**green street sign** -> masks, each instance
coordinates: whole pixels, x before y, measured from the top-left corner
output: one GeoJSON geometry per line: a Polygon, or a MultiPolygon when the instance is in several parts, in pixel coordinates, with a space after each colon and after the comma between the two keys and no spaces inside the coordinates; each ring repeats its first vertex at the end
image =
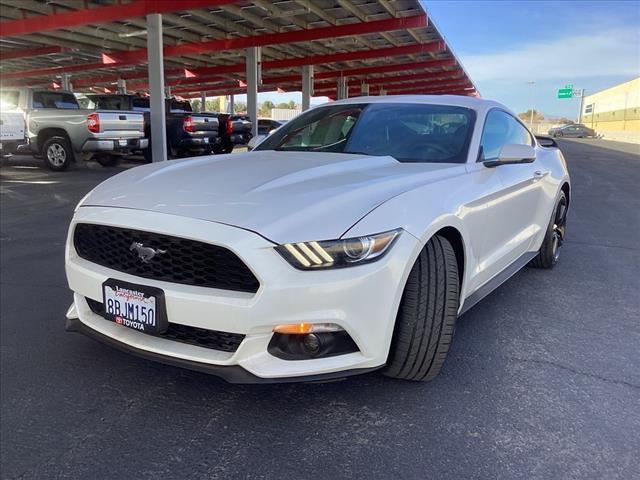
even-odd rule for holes
{"type": "Polygon", "coordinates": [[[573,94],[573,88],[564,88],[558,90],[557,98],[561,99],[566,98],[572,98],[573,94]]]}

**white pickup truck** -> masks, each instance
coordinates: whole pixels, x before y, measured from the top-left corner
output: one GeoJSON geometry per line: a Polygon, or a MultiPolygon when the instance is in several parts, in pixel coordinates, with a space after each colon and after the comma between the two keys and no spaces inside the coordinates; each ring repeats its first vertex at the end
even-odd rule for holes
{"type": "Polygon", "coordinates": [[[17,152],[19,146],[25,143],[25,122],[23,113],[12,108],[4,103],[0,105],[0,154],[4,156],[8,154],[12,154],[17,152]]]}
{"type": "Polygon", "coordinates": [[[114,165],[122,155],[148,148],[148,141],[144,134],[144,119],[141,113],[125,111],[87,110],[81,109],[73,93],[61,90],[19,88],[15,89],[3,89],[1,98],[4,106],[21,112],[26,129],[26,143],[17,147],[20,153],[31,153],[37,157],[42,157],[47,168],[58,171],[65,170],[75,158],[94,159],[104,166],[114,165]]]}

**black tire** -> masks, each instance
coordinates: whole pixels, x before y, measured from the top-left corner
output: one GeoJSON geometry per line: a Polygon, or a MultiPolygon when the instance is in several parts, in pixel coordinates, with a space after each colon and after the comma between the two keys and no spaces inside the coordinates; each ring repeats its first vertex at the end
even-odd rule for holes
{"type": "Polygon", "coordinates": [[[230,143],[223,146],[223,153],[227,154],[232,153],[234,148],[234,144],[230,143]]]}
{"type": "Polygon", "coordinates": [[[149,148],[143,149],[143,156],[145,163],[152,163],[152,153],[151,146],[147,147],[149,148]]]}
{"type": "Polygon", "coordinates": [[[436,377],[443,365],[453,338],[459,303],[459,285],[458,266],[455,253],[449,241],[443,237],[436,235],[427,244],[420,254],[409,275],[401,301],[386,368],[382,372],[385,376],[414,381],[429,381],[436,377]]]}
{"type": "Polygon", "coordinates": [[[97,154],[94,158],[101,166],[106,167],[111,167],[115,166],[121,161],[121,157],[117,155],[101,154],[97,154]]]}
{"type": "Polygon", "coordinates": [[[529,266],[536,268],[552,269],[559,260],[561,248],[566,234],[566,219],[568,208],[568,201],[564,191],[561,191],[550,221],[542,244],[536,256],[529,262],[529,266]]]}
{"type": "Polygon", "coordinates": [[[66,170],[74,159],[73,151],[69,142],[66,138],[59,136],[52,136],[44,142],[41,149],[41,153],[45,166],[51,170],[56,171],[62,171],[66,170]]]}

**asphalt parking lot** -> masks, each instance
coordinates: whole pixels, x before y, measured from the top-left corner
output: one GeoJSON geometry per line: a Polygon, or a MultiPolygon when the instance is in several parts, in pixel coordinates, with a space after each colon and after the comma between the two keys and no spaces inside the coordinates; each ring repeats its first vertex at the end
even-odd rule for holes
{"type": "Polygon", "coordinates": [[[64,315],[72,299],[64,277],[63,254],[66,229],[76,203],[97,183],[134,162],[110,169],[87,163],[62,174],[45,171],[38,160],[25,158],[3,161],[0,172],[1,232],[1,477],[6,478],[534,478],[640,478],[640,206],[640,148],[594,140],[560,141],[572,174],[573,194],[566,241],[559,266],[553,271],[524,269],[459,320],[455,341],[441,376],[429,384],[404,383],[371,374],[334,383],[254,386],[230,385],[213,377],[158,364],[126,355],[78,334],[64,333],[64,315]]]}

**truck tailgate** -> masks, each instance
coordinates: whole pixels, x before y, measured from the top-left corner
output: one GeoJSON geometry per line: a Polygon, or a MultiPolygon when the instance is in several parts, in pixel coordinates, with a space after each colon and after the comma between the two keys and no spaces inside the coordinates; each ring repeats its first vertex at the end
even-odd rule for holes
{"type": "Polygon", "coordinates": [[[232,120],[232,124],[233,132],[236,133],[240,133],[251,132],[252,127],[252,123],[251,122],[246,120],[239,119],[237,120],[232,120]]]}
{"type": "Polygon", "coordinates": [[[192,122],[193,126],[193,132],[214,132],[218,130],[218,121],[216,117],[210,116],[195,115],[191,115],[192,122]]]}
{"type": "Polygon", "coordinates": [[[0,116],[0,142],[5,141],[23,140],[25,137],[25,122],[23,113],[19,112],[15,112],[3,111],[0,116]]]}
{"type": "Polygon", "coordinates": [[[133,134],[136,136],[143,136],[144,128],[144,118],[142,113],[126,111],[105,111],[99,110],[95,113],[98,113],[100,122],[100,133],[104,135],[111,133],[115,135],[124,135],[128,136],[133,134]]]}

